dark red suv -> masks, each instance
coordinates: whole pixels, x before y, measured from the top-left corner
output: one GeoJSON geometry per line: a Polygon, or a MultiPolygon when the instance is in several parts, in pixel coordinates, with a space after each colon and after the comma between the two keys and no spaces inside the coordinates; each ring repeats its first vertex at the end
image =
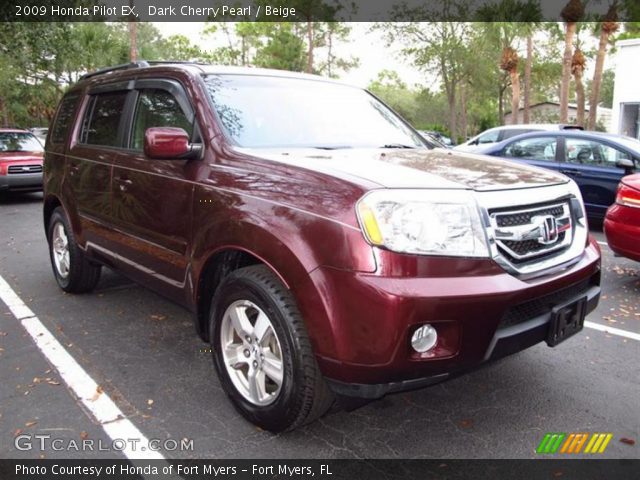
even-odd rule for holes
{"type": "Polygon", "coordinates": [[[545,341],[552,347],[581,329],[585,315],[596,307],[600,291],[600,252],[589,236],[580,192],[572,180],[552,172],[480,156],[432,147],[402,119],[367,91],[319,77],[265,70],[141,62],[88,74],[62,99],[48,137],[45,164],[44,220],[55,278],[66,292],[87,292],[96,286],[102,265],[113,268],[189,308],[201,339],[211,343],[214,362],[225,390],[244,417],[273,432],[297,427],[324,414],[337,397],[377,398],[387,393],[429,385],[488,361],[545,341]]]}

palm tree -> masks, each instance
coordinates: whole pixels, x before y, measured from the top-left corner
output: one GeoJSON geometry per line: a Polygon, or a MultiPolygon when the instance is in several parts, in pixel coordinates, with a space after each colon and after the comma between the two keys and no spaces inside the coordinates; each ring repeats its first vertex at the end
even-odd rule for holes
{"type": "Polygon", "coordinates": [[[527,124],[530,123],[530,114],[531,92],[532,65],[533,59],[533,36],[531,32],[528,32],[526,39],[527,45],[526,50],[526,54],[524,78],[524,100],[523,123],[527,124]]]}
{"type": "Polygon", "coordinates": [[[607,52],[607,48],[611,35],[617,31],[619,27],[617,20],[617,1],[610,5],[604,20],[601,24],[599,46],[597,53],[593,80],[591,94],[589,101],[590,106],[588,124],[587,126],[589,130],[595,129],[597,117],[597,107],[600,100],[600,90],[602,79],[605,57],[607,52]]]}
{"type": "Polygon", "coordinates": [[[560,123],[568,123],[568,113],[569,91],[571,71],[571,67],[573,55],[573,42],[577,27],[577,22],[584,16],[584,6],[580,0],[570,0],[560,13],[565,23],[565,45],[562,68],[562,77],[560,95],[560,123]]]}
{"type": "MultiPolygon", "coordinates": [[[[128,23],[130,44],[130,62],[135,63],[137,60],[138,53],[137,44],[137,25],[135,19],[132,14],[128,23]]],[[[129,5],[133,10],[134,4],[134,0],[129,0],[129,5]]]]}
{"type": "Polygon", "coordinates": [[[584,126],[585,120],[585,91],[583,79],[583,75],[586,64],[586,59],[578,44],[573,55],[571,68],[574,78],[576,86],[577,111],[576,124],[580,126],[584,126]]]}
{"type": "Polygon", "coordinates": [[[511,80],[512,100],[511,111],[512,113],[511,124],[518,124],[518,119],[520,99],[520,82],[518,69],[519,57],[517,51],[513,48],[509,46],[505,46],[503,49],[500,66],[501,69],[509,74],[511,80]]]}

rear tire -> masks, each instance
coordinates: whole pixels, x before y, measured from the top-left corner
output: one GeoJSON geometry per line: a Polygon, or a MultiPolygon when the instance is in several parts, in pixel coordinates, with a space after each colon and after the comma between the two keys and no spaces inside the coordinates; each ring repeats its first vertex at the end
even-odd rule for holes
{"type": "Polygon", "coordinates": [[[263,429],[275,432],[291,430],[315,420],[328,411],[334,401],[333,394],[327,385],[316,362],[303,320],[292,294],[268,267],[261,265],[238,269],[225,278],[212,299],[210,318],[211,345],[214,363],[224,389],[239,412],[247,419],[263,429]]]}
{"type": "Polygon", "coordinates": [[[47,232],[49,247],[50,258],[55,279],[62,290],[69,293],[84,293],[92,291],[96,286],[100,278],[101,267],[87,260],[83,252],[78,245],[69,222],[62,208],[58,206],[53,212],[50,219],[47,232]]]}

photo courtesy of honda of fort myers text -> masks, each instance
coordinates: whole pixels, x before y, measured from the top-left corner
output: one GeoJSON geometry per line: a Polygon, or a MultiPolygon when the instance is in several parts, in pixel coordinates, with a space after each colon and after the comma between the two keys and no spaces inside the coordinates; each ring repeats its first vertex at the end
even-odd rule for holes
{"type": "Polygon", "coordinates": [[[25,0],[7,4],[0,14],[0,434],[1,479],[302,479],[508,478],[631,479],[638,475],[640,320],[640,93],[634,80],[640,75],[640,9],[637,1],[455,0],[428,1],[302,0],[275,1],[25,0]]]}

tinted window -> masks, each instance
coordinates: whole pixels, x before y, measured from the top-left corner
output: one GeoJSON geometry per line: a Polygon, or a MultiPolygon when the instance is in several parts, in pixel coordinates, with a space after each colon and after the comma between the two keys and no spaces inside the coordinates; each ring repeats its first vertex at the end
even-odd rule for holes
{"type": "Polygon", "coordinates": [[[30,133],[14,132],[0,132],[0,152],[42,152],[43,148],[41,143],[35,136],[30,133]]]}
{"type": "Polygon", "coordinates": [[[146,89],[140,91],[137,104],[131,142],[131,147],[138,150],[142,150],[144,141],[144,136],[146,129],[153,127],[176,127],[184,129],[191,136],[192,130],[192,126],[173,95],[164,90],[156,89],[146,89]]]}
{"type": "Polygon", "coordinates": [[[60,104],[54,123],[50,140],[53,143],[64,143],[67,137],[68,131],[73,120],[77,103],[79,97],[76,95],[70,95],[65,97],[64,97],[60,104]]]}
{"type": "Polygon", "coordinates": [[[626,159],[631,159],[630,155],[623,151],[607,145],[601,142],[577,138],[566,138],[565,161],[576,164],[582,164],[594,166],[604,166],[615,167],[615,163],[619,160],[626,159]]]}
{"type": "Polygon", "coordinates": [[[544,160],[555,161],[557,140],[555,137],[536,137],[522,140],[516,141],[507,146],[504,151],[504,156],[515,158],[519,158],[535,160],[544,160]]]}
{"type": "Polygon", "coordinates": [[[110,146],[118,146],[118,130],[124,107],[127,94],[126,92],[108,92],[110,93],[99,94],[94,96],[88,110],[81,138],[84,143],[95,145],[110,146]]]}
{"type": "Polygon", "coordinates": [[[522,134],[531,132],[533,130],[527,129],[509,129],[503,131],[503,140],[522,134]]]}
{"type": "Polygon", "coordinates": [[[484,144],[493,143],[497,142],[499,134],[499,130],[493,130],[495,131],[490,131],[480,135],[475,143],[480,144],[484,144]]]}
{"type": "Polygon", "coordinates": [[[299,147],[322,148],[379,147],[387,145],[418,147],[426,146],[419,135],[411,130],[400,118],[374,97],[362,89],[342,85],[327,81],[247,75],[208,75],[205,80],[212,101],[226,131],[242,147],[299,147]]]}

